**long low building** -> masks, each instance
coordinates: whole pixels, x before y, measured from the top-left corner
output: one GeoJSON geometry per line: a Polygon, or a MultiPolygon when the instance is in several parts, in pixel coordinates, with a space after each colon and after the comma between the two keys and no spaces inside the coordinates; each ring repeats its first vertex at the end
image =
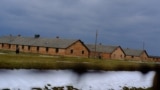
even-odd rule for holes
{"type": "Polygon", "coordinates": [[[11,36],[1,36],[0,39],[0,49],[3,50],[8,50],[15,51],[17,50],[21,52],[35,53],[60,56],[80,57],[92,58],[107,59],[128,60],[136,60],[143,61],[147,60],[154,61],[160,61],[160,57],[158,56],[149,56],[146,50],[140,50],[125,48],[127,49],[121,48],[121,46],[104,45],[98,44],[100,45],[88,44],[84,44],[81,40],[77,39],[63,39],[58,37],[54,38],[43,38],[39,36],[41,35],[36,35],[33,37],[23,37],[19,35],[18,36],[14,36],[10,35],[11,36]]]}
{"type": "Polygon", "coordinates": [[[149,56],[150,61],[156,62],[160,62],[160,56],[149,56]]]}
{"type": "Polygon", "coordinates": [[[54,38],[42,38],[38,35],[35,35],[35,37],[30,37],[14,36],[4,36],[0,37],[0,49],[6,50],[10,50],[15,51],[17,49],[19,49],[20,52],[25,52],[38,53],[42,54],[57,55],[65,56],[82,57],[88,57],[89,55],[89,51],[88,49],[81,40],[66,39],[62,39],[58,37],[53,39],[54,38]]]}
{"type": "Polygon", "coordinates": [[[121,48],[121,46],[117,46],[105,45],[100,45],[86,44],[86,45],[89,49],[90,53],[89,56],[91,57],[95,57],[103,59],[110,59],[125,60],[130,60],[145,61],[150,60],[150,56],[149,58],[147,51],[146,53],[146,50],[133,49],[127,48],[121,48]]]}
{"type": "Polygon", "coordinates": [[[123,60],[125,56],[125,54],[120,46],[116,46],[106,45],[96,45],[96,46],[92,44],[87,44],[86,46],[89,48],[90,54],[89,56],[93,58],[95,57],[101,59],[114,59],[123,60]]]}
{"type": "Polygon", "coordinates": [[[126,60],[141,60],[142,61],[149,60],[149,57],[147,52],[145,51],[147,50],[140,50],[127,48],[123,48],[123,50],[126,56],[125,57],[126,60]]]}

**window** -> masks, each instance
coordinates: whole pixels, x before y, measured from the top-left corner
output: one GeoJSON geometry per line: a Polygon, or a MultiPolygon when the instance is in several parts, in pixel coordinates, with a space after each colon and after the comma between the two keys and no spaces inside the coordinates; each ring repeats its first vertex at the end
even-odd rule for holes
{"type": "Polygon", "coordinates": [[[48,46],[47,48],[46,46],[46,52],[50,51],[49,50],[48,46]]]}
{"type": "Polygon", "coordinates": [[[9,44],[9,50],[11,48],[11,44],[9,44]]]}
{"type": "Polygon", "coordinates": [[[22,49],[24,49],[24,45],[22,45],[22,49]]]}
{"type": "Polygon", "coordinates": [[[55,52],[58,53],[59,51],[58,47],[57,49],[56,47],[55,52]]]}
{"type": "Polygon", "coordinates": [[[30,48],[32,47],[28,46],[28,49],[30,52],[30,48]]]}
{"type": "Polygon", "coordinates": [[[73,50],[71,48],[70,53],[73,54],[73,50]]]}
{"type": "Polygon", "coordinates": [[[131,56],[131,58],[134,58],[134,56],[131,56]]]}
{"type": "Polygon", "coordinates": [[[39,47],[37,47],[37,51],[39,52],[39,47]]]}
{"type": "Polygon", "coordinates": [[[98,58],[101,59],[102,59],[101,55],[99,55],[98,58]]]}
{"type": "Polygon", "coordinates": [[[83,49],[82,54],[84,54],[84,50],[83,49]]]}
{"type": "Polygon", "coordinates": [[[4,47],[4,44],[2,42],[2,47],[4,47]]]}
{"type": "Polygon", "coordinates": [[[16,45],[16,48],[19,52],[19,47],[20,46],[16,45]]]}
{"type": "Polygon", "coordinates": [[[16,45],[16,49],[17,48],[20,46],[16,45]]]}

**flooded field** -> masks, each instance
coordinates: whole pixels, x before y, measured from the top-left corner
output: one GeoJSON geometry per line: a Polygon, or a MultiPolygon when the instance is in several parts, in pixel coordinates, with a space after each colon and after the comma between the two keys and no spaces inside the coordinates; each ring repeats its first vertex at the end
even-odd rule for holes
{"type": "Polygon", "coordinates": [[[79,75],[70,70],[34,70],[36,69],[28,70],[23,70],[25,69],[17,70],[6,70],[2,69],[4,70],[0,70],[0,90],[2,89],[19,90],[30,90],[33,88],[46,88],[44,87],[51,88],[61,87],[65,90],[68,90],[68,88],[73,88],[81,90],[123,90],[121,89],[125,86],[130,87],[138,87],[147,88],[152,86],[152,83],[155,72],[149,72],[148,74],[144,75],[139,72],[135,71],[134,72],[124,71],[114,72],[116,71],[107,71],[109,72],[103,71],[89,71],[86,73],[79,75]]]}

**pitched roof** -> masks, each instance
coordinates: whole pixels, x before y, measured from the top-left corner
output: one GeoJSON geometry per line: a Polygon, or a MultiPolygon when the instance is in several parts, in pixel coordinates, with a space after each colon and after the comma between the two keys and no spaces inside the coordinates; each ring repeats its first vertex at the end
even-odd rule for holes
{"type": "Polygon", "coordinates": [[[3,43],[10,43],[14,41],[16,37],[14,36],[1,36],[0,38],[0,42],[3,43]]]}
{"type": "Polygon", "coordinates": [[[153,58],[160,58],[160,56],[151,56],[151,55],[148,57],[153,58]]]}
{"type": "MultiPolygon", "coordinates": [[[[111,53],[119,47],[120,46],[114,46],[100,45],[96,45],[96,51],[99,52],[107,53],[111,53]]],[[[86,45],[90,51],[94,52],[95,50],[95,45],[91,44],[86,44],[86,45]]]]}
{"type": "Polygon", "coordinates": [[[139,50],[135,49],[123,48],[124,53],[128,56],[139,56],[144,52],[147,54],[145,50],[139,50]]]}
{"type": "Polygon", "coordinates": [[[28,37],[10,36],[2,36],[4,37],[0,37],[0,43],[16,44],[21,45],[37,46],[47,47],[62,48],[66,48],[68,47],[77,41],[78,41],[80,40],[68,39],[53,38],[40,38],[28,37]]]}

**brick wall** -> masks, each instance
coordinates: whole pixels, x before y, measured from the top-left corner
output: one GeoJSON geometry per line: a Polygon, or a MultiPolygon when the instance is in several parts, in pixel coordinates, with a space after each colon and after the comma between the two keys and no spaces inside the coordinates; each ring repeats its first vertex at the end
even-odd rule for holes
{"type": "Polygon", "coordinates": [[[102,59],[111,59],[111,54],[109,53],[102,53],[102,59]]]}
{"type": "Polygon", "coordinates": [[[121,48],[117,48],[111,55],[111,59],[124,59],[125,55],[121,48]]]}
{"type": "Polygon", "coordinates": [[[140,61],[151,60],[146,53],[147,52],[143,52],[140,56],[125,56],[125,59],[130,60],[139,60],[140,61]]]}
{"type": "Polygon", "coordinates": [[[93,50],[93,52],[89,52],[89,57],[92,58],[107,59],[111,58],[110,57],[110,54],[106,53],[97,52],[96,54],[93,50]]]}
{"type": "Polygon", "coordinates": [[[53,50],[53,54],[56,55],[66,56],[65,55],[65,53],[66,49],[54,48],[53,50]]]}
{"type": "Polygon", "coordinates": [[[8,50],[9,50],[9,44],[4,44],[2,45],[3,49],[8,50]]]}
{"type": "Polygon", "coordinates": [[[24,48],[20,49],[24,52],[29,52],[29,47],[31,46],[27,46],[26,45],[22,46],[24,48]]]}
{"type": "Polygon", "coordinates": [[[134,56],[125,56],[125,59],[128,60],[141,60],[140,57],[134,56]]]}
{"type": "Polygon", "coordinates": [[[94,58],[96,56],[94,55],[98,55],[94,52],[89,52],[89,56],[90,58],[94,58]]]}
{"type": "Polygon", "coordinates": [[[125,54],[123,52],[121,48],[117,48],[113,53],[105,53],[97,52],[99,53],[91,52],[90,53],[90,57],[93,58],[95,57],[95,54],[97,58],[106,59],[124,59],[125,54]]]}
{"type": "Polygon", "coordinates": [[[148,55],[144,52],[143,52],[140,57],[142,61],[143,60],[149,60],[149,59],[148,55]]]}
{"type": "Polygon", "coordinates": [[[15,44],[11,45],[11,46],[10,50],[15,51],[16,49],[16,45],[15,44]]]}
{"type": "Polygon", "coordinates": [[[2,49],[2,44],[0,42],[0,49],[2,49]]]}
{"type": "Polygon", "coordinates": [[[160,62],[160,58],[154,57],[148,59],[151,61],[156,62],[160,62]]]}
{"type": "Polygon", "coordinates": [[[69,56],[77,56],[84,57],[88,57],[89,53],[88,49],[79,41],[78,41],[66,49],[66,55],[69,56]]]}

